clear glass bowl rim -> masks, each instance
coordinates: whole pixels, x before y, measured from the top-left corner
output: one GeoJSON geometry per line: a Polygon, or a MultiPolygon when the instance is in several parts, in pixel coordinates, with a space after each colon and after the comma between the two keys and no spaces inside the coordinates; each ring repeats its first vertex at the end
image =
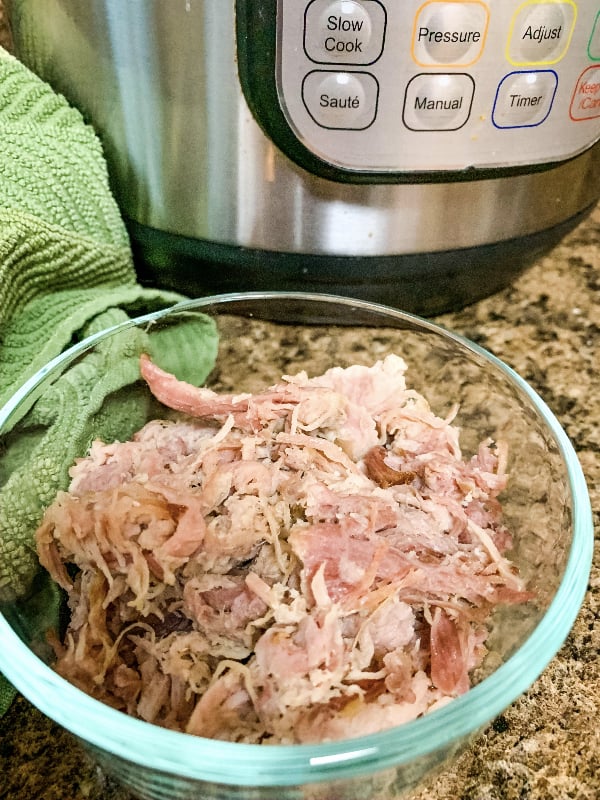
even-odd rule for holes
{"type": "Polygon", "coordinates": [[[152,771],[156,770],[195,780],[242,786],[289,786],[321,781],[349,779],[414,761],[480,730],[531,686],[559,650],[572,627],[584,598],[593,556],[593,522],[589,494],[581,466],[571,442],[551,410],[526,381],[496,356],[464,337],[426,319],[379,304],[330,294],[268,291],[221,294],[183,301],[173,306],[128,320],[79,342],[52,360],[23,385],[0,411],[0,430],[23,400],[44,378],[105,338],[127,328],[153,323],[177,311],[198,310],[245,301],[270,302],[283,299],[338,305],[374,311],[455,342],[460,347],[487,361],[493,369],[501,372],[525,395],[552,435],[564,461],[573,502],[573,538],[563,579],[544,617],[526,642],[492,675],[443,708],[396,728],[357,738],[315,745],[254,745],[223,742],[170,731],[123,714],[89,697],[52,671],[20,639],[4,616],[0,613],[0,671],[40,711],[89,744],[152,771]]]}

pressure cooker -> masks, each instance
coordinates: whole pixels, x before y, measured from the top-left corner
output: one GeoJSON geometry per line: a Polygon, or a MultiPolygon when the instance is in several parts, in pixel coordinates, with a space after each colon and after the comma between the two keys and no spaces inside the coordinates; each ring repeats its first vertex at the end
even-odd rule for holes
{"type": "Polygon", "coordinates": [[[463,306],[507,286],[524,268],[562,239],[599,200],[600,186],[600,5],[580,0],[164,0],[6,0],[16,55],[79,109],[103,142],[113,192],[128,227],[140,280],[194,294],[267,288],[317,290],[382,301],[425,315],[463,306]]]}

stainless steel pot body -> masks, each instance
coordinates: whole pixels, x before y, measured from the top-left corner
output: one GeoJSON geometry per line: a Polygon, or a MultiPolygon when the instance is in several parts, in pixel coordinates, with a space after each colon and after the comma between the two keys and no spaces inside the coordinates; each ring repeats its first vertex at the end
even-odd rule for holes
{"type": "Polygon", "coordinates": [[[250,110],[239,80],[235,3],[227,0],[9,0],[9,11],[16,53],[34,70],[68,98],[96,128],[104,144],[114,193],[128,222],[184,238],[262,251],[341,257],[395,256],[470,248],[529,235],[559,225],[591,205],[599,195],[600,163],[597,146],[553,169],[469,181],[344,183],[310,173],[284,154],[259,125],[250,110]]]}

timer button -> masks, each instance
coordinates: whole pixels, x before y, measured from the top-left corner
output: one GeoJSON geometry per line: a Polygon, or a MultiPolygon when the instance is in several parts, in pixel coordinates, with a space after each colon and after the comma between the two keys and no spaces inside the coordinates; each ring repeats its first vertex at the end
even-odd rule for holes
{"type": "Polygon", "coordinates": [[[331,129],[362,130],[370,126],[375,119],[377,112],[379,85],[374,76],[365,72],[336,72],[315,70],[305,76],[302,86],[302,99],[309,114],[320,127],[331,129]]]}
{"type": "Polygon", "coordinates": [[[420,65],[429,66],[440,64],[446,65],[465,66],[474,63],[481,55],[484,45],[488,26],[489,14],[487,6],[478,0],[466,0],[466,2],[442,2],[431,0],[423,5],[415,21],[412,52],[413,60],[420,65]]]}
{"type": "Polygon", "coordinates": [[[420,74],[412,78],[407,85],[403,111],[403,121],[405,126],[411,130],[418,131],[458,130],[466,123],[470,114],[475,86],[473,78],[469,74],[455,73],[445,74],[420,74]]]}
{"type": "Polygon", "coordinates": [[[507,60],[517,66],[551,64],[561,60],[567,51],[573,31],[577,14],[575,3],[570,0],[563,2],[539,2],[539,0],[528,0],[517,11],[513,17],[507,51],[507,60]]]}
{"type": "Polygon", "coordinates": [[[309,59],[318,63],[331,63],[364,65],[373,63],[380,57],[383,51],[387,15],[384,6],[377,0],[313,0],[308,5],[305,12],[304,33],[304,50],[309,59]]]}
{"type": "Polygon", "coordinates": [[[497,92],[492,114],[492,120],[494,125],[499,128],[533,127],[542,123],[547,117],[551,110],[558,83],[557,75],[553,70],[512,72],[504,78],[499,85],[497,92]]]}

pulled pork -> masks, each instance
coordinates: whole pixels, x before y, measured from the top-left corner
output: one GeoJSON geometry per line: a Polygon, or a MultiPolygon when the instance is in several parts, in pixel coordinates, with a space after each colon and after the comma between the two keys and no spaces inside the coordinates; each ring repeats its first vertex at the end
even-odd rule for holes
{"type": "Polygon", "coordinates": [[[512,546],[497,497],[507,484],[505,449],[487,440],[469,461],[462,458],[457,427],[433,414],[423,396],[406,387],[404,360],[392,355],[370,367],[335,368],[316,378],[300,373],[258,394],[222,395],[178,381],[143,356],[140,369],[152,392],[163,404],[182,413],[174,420],[152,420],[127,443],[93,443],[88,455],[72,466],[70,490],[59,494],[46,513],[36,537],[40,561],[68,594],[71,618],[64,640],[56,643],[58,672],[95,698],[152,723],[201,736],[241,742],[290,743],[324,741],[365,734],[403,723],[443,704],[470,688],[470,673],[484,659],[488,618],[497,604],[526,602],[531,597],[505,552],[512,546]]]}

